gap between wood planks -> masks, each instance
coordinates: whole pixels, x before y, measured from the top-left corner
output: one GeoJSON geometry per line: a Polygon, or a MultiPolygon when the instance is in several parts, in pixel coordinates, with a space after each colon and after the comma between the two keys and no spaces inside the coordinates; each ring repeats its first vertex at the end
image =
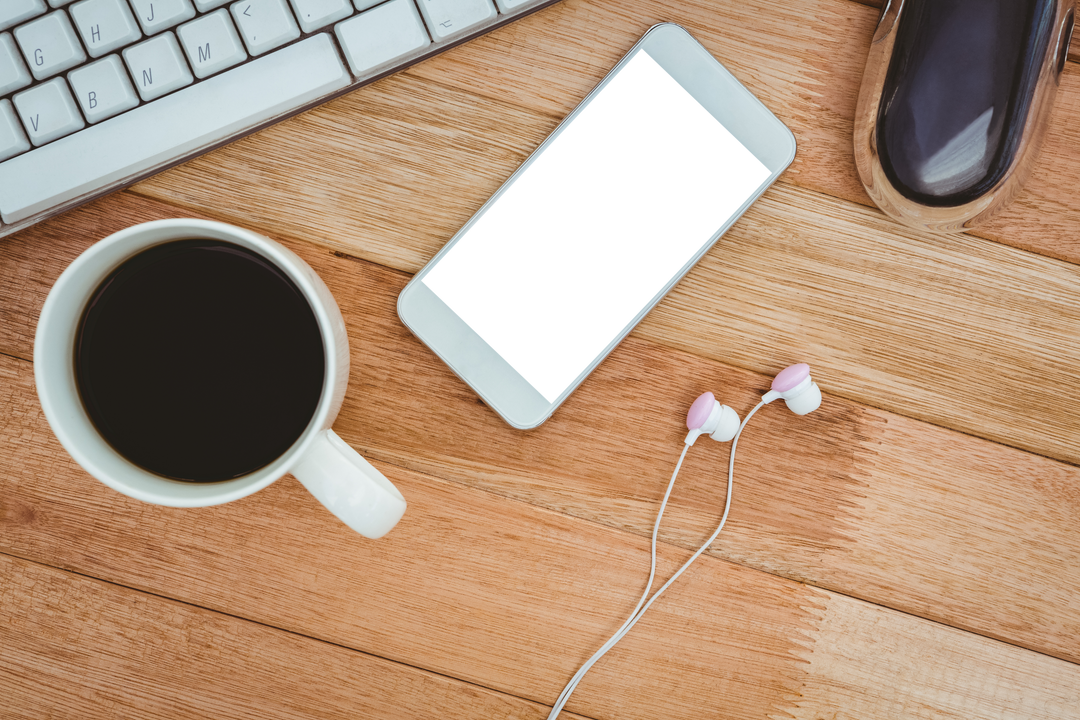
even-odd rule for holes
{"type": "MultiPolygon", "coordinates": [[[[745,440],[740,461],[740,502],[717,556],[1055,655],[1072,658],[1068,637],[1080,632],[1075,592],[1080,553],[1068,509],[1078,507],[1076,468],[831,398],[819,413],[801,420],[780,412],[763,415],[745,440]],[[792,453],[770,453],[768,438],[780,432],[791,438],[792,453]]],[[[762,377],[630,337],[546,425],[532,433],[513,432],[476,403],[476,397],[399,325],[393,310],[394,298],[408,274],[365,263],[341,262],[312,244],[287,243],[319,272],[345,308],[350,336],[366,350],[355,354],[350,389],[337,429],[363,451],[406,467],[647,536],[655,512],[656,480],[670,474],[670,454],[681,440],[678,419],[702,385],[725,389],[725,400],[739,408],[753,401],[762,377]]],[[[107,234],[112,226],[178,214],[176,208],[122,194],[54,220],[29,245],[49,248],[51,273],[91,241],[79,227],[107,234]]],[[[709,533],[718,501],[706,467],[722,467],[724,448],[704,442],[690,459],[663,537],[686,548],[709,533]]],[[[6,274],[22,279],[21,302],[37,308],[50,281],[15,263],[6,274]]],[[[25,250],[17,242],[2,249],[17,255],[25,250]]]]}
{"type": "MultiPolygon", "coordinates": [[[[642,581],[647,539],[377,462],[411,500],[409,519],[378,543],[363,540],[339,523],[289,478],[243,500],[214,508],[178,509],[146,505],[117,494],[83,474],[53,441],[46,447],[34,445],[34,457],[15,457],[0,481],[19,478],[0,495],[7,524],[0,538],[27,551],[26,541],[41,534],[30,553],[51,565],[91,567],[111,580],[308,635],[524,697],[551,700],[572,671],[626,612],[642,581]]],[[[1080,695],[1080,667],[904,614],[710,558],[703,558],[580,688],[573,709],[594,717],[821,717],[823,713],[856,710],[861,717],[885,719],[918,709],[925,716],[989,718],[1005,715],[1066,720],[1080,695]],[[722,711],[714,709],[717,697],[726,698],[722,711]]],[[[660,577],[668,575],[687,553],[661,545],[660,577]]]]}
{"type": "MultiPolygon", "coordinates": [[[[805,188],[778,186],[767,192],[634,332],[665,345],[767,374],[797,359],[810,361],[837,393],[852,400],[1071,463],[1080,462],[1080,440],[1072,430],[1080,421],[1080,409],[1055,390],[1072,382],[1068,359],[1078,355],[1073,339],[1080,333],[1080,310],[1076,295],[1078,268],[962,234],[943,241],[930,234],[898,227],[872,210],[805,188]],[[979,358],[994,358],[996,393],[972,393],[967,388],[984,386],[987,367],[979,358]],[[903,352],[882,353],[882,347],[903,348],[903,352]]],[[[327,241],[319,226],[306,235],[298,226],[275,227],[258,217],[249,225],[280,236],[307,237],[342,252],[413,273],[448,237],[427,226],[411,234],[399,223],[345,224],[357,230],[350,245],[327,241]]],[[[223,220],[239,222],[231,212],[208,211],[223,220]]],[[[165,201],[183,206],[183,199],[169,195],[165,201]]]]}
{"type": "MultiPolygon", "coordinates": [[[[645,0],[600,3],[587,0],[567,0],[519,26],[513,26],[440,58],[408,69],[406,73],[562,118],[652,22],[680,21],[795,131],[800,147],[794,164],[781,181],[818,190],[872,207],[858,179],[852,155],[852,120],[867,50],[877,17],[859,3],[846,0],[815,0],[794,5],[760,0],[718,4],[689,0],[676,6],[645,0]]],[[[1076,168],[1080,103],[1077,67],[1071,63],[1063,76],[1056,109],[1036,169],[1019,198],[1003,214],[970,233],[1072,262],[1080,261],[1080,243],[1066,235],[1076,224],[1080,210],[1072,190],[1078,179],[1076,168]]]]}
{"type": "MultiPolygon", "coordinates": [[[[212,707],[216,714],[228,709],[230,717],[293,717],[281,702],[290,694],[304,696],[303,715],[355,717],[357,713],[386,713],[391,706],[395,718],[445,717],[450,718],[500,717],[523,719],[520,710],[538,720],[547,715],[549,708],[529,700],[324,640],[80,573],[0,552],[0,576],[6,577],[5,623],[0,624],[0,676],[15,674],[23,680],[6,685],[4,717],[40,718],[78,711],[78,718],[90,718],[113,707],[102,695],[124,695],[122,680],[133,686],[145,686],[149,675],[154,681],[125,716],[205,717],[212,707]],[[231,668],[206,661],[198,635],[214,637],[214,659],[242,657],[248,643],[259,650],[246,659],[243,683],[222,688],[206,675],[228,676],[231,668]],[[59,659],[18,642],[25,639],[45,645],[58,620],[65,619],[67,633],[89,614],[96,615],[93,630],[80,630],[76,644],[65,638],[66,651],[59,659]],[[365,684],[386,685],[386,676],[401,678],[389,686],[391,701],[380,708],[365,687],[352,687],[343,699],[349,681],[342,682],[343,670],[363,668],[365,684]],[[161,637],[163,626],[173,631],[169,642],[156,644],[155,658],[147,662],[130,663],[146,636],[161,637]],[[109,687],[93,690],[104,656],[115,658],[107,671],[109,687]],[[477,708],[470,700],[501,695],[501,701],[477,708]],[[279,645],[294,651],[286,658],[276,657],[279,645]],[[87,647],[86,635],[96,635],[97,645],[87,647]],[[134,610],[126,616],[116,612],[117,606],[134,610]],[[413,686],[406,695],[399,685],[413,686]],[[79,663],[89,654],[95,661],[79,663]],[[35,607],[26,613],[28,599],[35,607]],[[65,670],[75,677],[61,678],[65,670]],[[25,628],[22,638],[14,631],[25,628]],[[167,666],[162,656],[176,664],[167,666]]],[[[567,712],[566,718],[590,719],[567,712]]]]}
{"type": "Polygon", "coordinates": [[[988,226],[990,244],[970,235],[941,236],[902,228],[868,207],[851,162],[850,119],[865,49],[852,40],[872,31],[873,12],[848,0],[811,0],[801,4],[684,2],[673,9],[649,0],[611,2],[568,1],[297,118],[140,184],[134,192],[278,235],[314,239],[328,247],[413,273],[454,233],[630,44],[655,19],[681,20],[795,130],[802,146],[794,166],[636,331],[657,342],[766,374],[796,359],[807,359],[850,399],[1072,463],[1080,463],[1080,409],[1054,391],[1071,383],[1080,323],[1075,265],[1059,266],[1026,253],[1006,253],[999,242],[1069,260],[1080,217],[1080,197],[1068,187],[1080,180],[1080,72],[1070,66],[1038,170],[1003,224],[988,226]],[[995,368],[995,394],[966,391],[984,384],[987,368],[995,368]],[[751,253],[762,253],[769,265],[753,265],[751,253]],[[229,207],[221,207],[222,187],[230,189],[229,207]]]}

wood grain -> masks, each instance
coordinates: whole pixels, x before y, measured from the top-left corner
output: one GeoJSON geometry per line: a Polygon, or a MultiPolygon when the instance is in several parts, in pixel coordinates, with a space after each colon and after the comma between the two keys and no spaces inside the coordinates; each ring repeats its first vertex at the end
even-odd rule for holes
{"type": "Polygon", "coordinates": [[[278,719],[375,717],[409,719],[432,718],[499,718],[521,720],[545,718],[549,709],[524,700],[294,634],[6,556],[0,554],[0,684],[3,708],[0,713],[7,720],[126,718],[219,718],[278,719]]]}
{"type": "MultiPolygon", "coordinates": [[[[760,200],[638,331],[641,336],[765,374],[795,358],[811,362],[832,391],[847,398],[1070,462],[1080,462],[1080,408],[1059,391],[1069,385],[1080,355],[1075,339],[1080,333],[1080,275],[1074,266],[964,235],[946,236],[903,229],[874,210],[789,185],[775,187],[760,200]],[[970,392],[989,383],[994,392],[970,392]]],[[[413,273],[430,258],[525,155],[508,151],[506,143],[528,131],[537,143],[556,121],[428,81],[396,77],[302,117],[299,123],[274,129],[139,186],[138,191],[192,207],[212,207],[216,217],[327,244],[336,249],[413,273]],[[289,168],[333,155],[353,159],[357,167],[300,174],[294,192],[267,193],[266,176],[288,184],[289,168]],[[232,212],[216,200],[223,185],[243,197],[232,212]],[[365,118],[348,134],[333,133],[355,116],[365,118]],[[420,157],[431,166],[426,182],[412,165],[420,157]],[[290,203],[290,212],[277,214],[278,203],[290,203]]]]}
{"type": "MultiPolygon", "coordinates": [[[[289,478],[249,498],[219,507],[181,510],[143,504],[123,497],[84,475],[54,442],[19,442],[28,428],[47,434],[29,389],[29,362],[0,357],[4,406],[17,412],[0,427],[5,445],[18,450],[0,457],[0,550],[324,640],[540,702],[550,702],[579,663],[611,632],[641,589],[648,552],[646,539],[489,493],[377,462],[410,500],[409,512],[399,527],[378,543],[364,541],[339,523],[289,478]]],[[[594,718],[685,718],[842,717],[853,706],[862,718],[895,717],[895,708],[918,708],[922,717],[949,718],[961,707],[966,718],[1072,718],[1080,695],[1079,666],[706,556],[695,565],[620,645],[582,682],[569,707],[594,718]],[[900,676],[913,681],[882,690],[882,681],[900,676]]],[[[687,555],[685,551],[663,545],[658,572],[663,578],[687,555]]],[[[89,652],[78,634],[69,638],[68,652],[89,652]]]]}
{"type": "MultiPolygon", "coordinates": [[[[776,188],[760,201],[639,329],[640,336],[764,373],[795,358],[811,361],[831,390],[848,398],[1072,462],[1080,461],[1080,440],[1073,431],[1080,420],[1080,410],[1058,391],[1068,385],[1077,359],[1078,273],[1074,267],[959,235],[946,242],[931,234],[897,230],[873,211],[848,209],[844,202],[789,188],[776,188]],[[992,382],[993,393],[968,391],[992,382]]],[[[420,248],[397,235],[378,256],[414,270],[408,256],[436,250],[425,242],[420,248]]]]}
{"type": "MultiPolygon", "coordinates": [[[[663,21],[679,21],[795,132],[799,156],[782,181],[867,205],[871,204],[858,179],[852,152],[852,123],[861,74],[879,11],[849,0],[811,0],[795,3],[755,0],[741,2],[634,0],[565,0],[559,4],[414,67],[394,79],[360,91],[309,113],[298,131],[272,130],[141,184],[138,192],[216,212],[225,212],[242,226],[266,222],[279,229],[309,223],[331,243],[348,243],[371,234],[386,217],[418,222],[421,235],[431,220],[444,214],[447,200],[466,218],[520,162],[500,163],[505,154],[525,156],[576,105],[650,25],[663,21]],[[416,152],[395,152],[418,105],[437,119],[416,152]],[[470,129],[470,105],[480,101],[496,116],[488,135],[470,129]],[[383,91],[394,94],[390,109],[371,112],[366,99],[383,91]],[[433,99],[421,77],[457,91],[433,99]],[[522,128],[522,112],[540,115],[522,128]],[[235,203],[221,203],[222,189],[235,196],[235,203]],[[375,127],[396,126],[368,140],[375,127]],[[423,203],[400,203],[402,196],[423,198],[423,203]]],[[[1080,67],[1071,62],[1063,75],[1055,109],[1038,163],[1020,198],[998,218],[976,231],[979,236],[1073,262],[1080,262],[1080,200],[1074,190],[1080,180],[1080,67]]]]}
{"type": "Polygon", "coordinates": [[[1080,693],[1071,676],[1076,666],[1042,657],[1034,666],[1024,661],[1031,656],[1014,647],[988,658],[985,641],[967,633],[935,625],[897,613],[882,616],[873,606],[859,605],[835,612],[832,602],[847,603],[833,595],[826,604],[813,653],[809,654],[808,680],[789,715],[773,717],[800,720],[851,720],[870,717],[955,719],[981,716],[985,688],[995,697],[995,709],[1002,718],[1029,718],[1060,712],[1071,718],[1079,717],[1080,693]],[[982,688],[970,684],[977,675],[986,683],[982,688]],[[934,657],[933,663],[924,664],[920,657],[934,657]]]}
{"type": "MultiPolygon", "coordinates": [[[[649,26],[662,21],[679,21],[795,132],[799,155],[782,180],[866,205],[871,204],[859,181],[853,159],[853,115],[867,52],[879,11],[845,0],[820,0],[786,5],[765,0],[716,3],[703,0],[673,4],[647,0],[626,0],[615,4],[597,0],[571,0],[503,31],[508,40],[493,34],[407,73],[560,117],[570,110],[649,26]],[[482,68],[514,66],[520,63],[525,72],[491,73],[482,68]]],[[[1017,201],[992,222],[973,231],[975,235],[1072,262],[1080,261],[1080,243],[1074,230],[1080,217],[1080,203],[1074,190],[1080,178],[1080,67],[1070,63],[1062,77],[1056,105],[1037,166],[1017,201]]]]}
{"type": "Polygon", "coordinates": [[[811,363],[826,392],[1072,463],[1080,463],[1080,408],[1061,392],[1071,384],[1080,359],[1080,267],[960,234],[945,240],[932,234],[897,229],[875,212],[793,188],[776,188],[756,204],[638,329],[641,337],[763,373],[772,373],[797,359],[811,363]]]}
{"type": "MultiPolygon", "coordinates": [[[[800,420],[776,406],[760,414],[740,446],[738,497],[728,529],[714,555],[1076,661],[1080,659],[1074,638],[1080,636],[1080,543],[1073,520],[1080,515],[1080,469],[830,396],[820,412],[800,420]],[[789,438],[788,451],[775,453],[772,437],[789,438]]],[[[393,304],[408,275],[331,254],[309,244],[285,241],[321,274],[345,310],[352,348],[351,388],[336,429],[369,456],[644,536],[650,531],[657,501],[681,440],[681,417],[692,398],[707,387],[743,413],[767,385],[767,378],[636,338],[627,341],[542,428],[526,434],[508,428],[399,324],[393,304]]],[[[702,441],[690,455],[661,537],[689,548],[709,533],[716,518],[726,447],[702,441]]],[[[178,210],[133,197],[116,196],[84,211],[105,218],[166,216],[178,210]]],[[[61,227],[81,221],[76,213],[50,224],[46,242],[58,265],[90,241],[61,227]]],[[[41,299],[26,295],[24,316],[32,317],[41,299]]],[[[16,261],[4,271],[16,276],[35,276],[16,261]]],[[[26,288],[47,288],[50,278],[37,276],[26,288]]],[[[11,426],[25,432],[40,421],[23,420],[11,426]]]]}
{"type": "MultiPolygon", "coordinates": [[[[0,244],[0,550],[124,585],[120,587],[0,556],[0,696],[23,717],[350,716],[535,717],[635,601],[647,567],[647,532],[679,444],[685,404],[706,386],[744,412],[772,372],[794,357],[811,359],[828,396],[821,412],[802,420],[770,406],[741,443],[734,515],[720,541],[580,687],[570,707],[595,718],[1078,718],[1080,675],[1079,661],[1080,613],[1080,469],[920,421],[929,421],[1076,463],[1078,414],[1065,397],[1076,362],[1076,268],[970,236],[942,237],[904,231],[867,207],[850,159],[850,120],[874,10],[839,0],[797,4],[569,0],[549,11],[137,186],[0,244]],[[519,434],[506,427],[399,325],[392,304],[399,289],[655,19],[679,19],[796,131],[801,155],[788,175],[540,431],[519,434]],[[177,510],[132,502],[88,478],[56,444],[35,400],[30,363],[33,328],[45,294],[63,267],[95,240],[132,222],[202,212],[282,238],[325,278],[345,310],[354,355],[351,388],[337,430],[391,476],[411,501],[404,523],[379,544],[363,541],[339,524],[291,479],[219,509],[177,510]]],[[[1018,203],[981,234],[996,241],[1077,263],[1080,70],[1070,64],[1041,164],[1018,203]]],[[[691,454],[667,517],[660,573],[669,572],[716,522],[726,448],[704,441],[691,454]]]]}
{"type": "MultiPolygon", "coordinates": [[[[0,551],[78,572],[324,640],[542,703],[555,700],[564,683],[632,608],[648,570],[648,540],[379,462],[379,466],[410,501],[407,519],[379,543],[365,541],[334,518],[289,477],[246,499],[218,507],[181,510],[148,505],[114,493],[82,472],[49,435],[30,388],[30,363],[0,356],[0,398],[13,416],[1,419],[5,451],[0,460],[0,551]]],[[[579,689],[568,709],[597,718],[763,717],[796,691],[803,664],[795,652],[804,647],[817,590],[711,558],[690,572],[579,689]],[[707,703],[715,697],[729,698],[722,714],[707,703]],[[712,611],[722,595],[725,612],[712,611]]],[[[687,552],[665,546],[658,572],[670,574],[687,552]]]]}

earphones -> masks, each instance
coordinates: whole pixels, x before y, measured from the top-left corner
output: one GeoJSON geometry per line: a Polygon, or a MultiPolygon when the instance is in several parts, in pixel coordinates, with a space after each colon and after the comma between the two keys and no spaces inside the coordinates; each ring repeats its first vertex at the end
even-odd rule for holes
{"type": "MultiPolygon", "coordinates": [[[[689,432],[684,442],[688,445],[693,445],[699,436],[705,434],[718,441],[725,442],[733,440],[740,429],[740,421],[736,412],[729,407],[718,403],[711,392],[705,392],[697,398],[688,411],[686,424],[689,432]]],[[[762,403],[767,404],[777,399],[783,399],[790,410],[797,415],[805,415],[819,408],[822,400],[821,391],[810,376],[809,364],[799,363],[786,368],[774,378],[769,392],[763,396],[762,403]]]]}
{"type": "Polygon", "coordinates": [[[770,391],[763,397],[762,402],[767,404],[776,399],[782,398],[787,406],[794,414],[802,416],[814,411],[820,407],[822,400],[821,391],[810,375],[810,367],[805,363],[799,363],[786,368],[775,377],[771,385],[770,391]]]}
{"type": "Polygon", "coordinates": [[[661,594],[711,545],[725,525],[731,505],[735,456],[738,440],[749,421],[761,407],[782,398],[790,411],[799,416],[808,414],[819,408],[822,401],[821,391],[811,377],[809,367],[805,362],[786,367],[773,380],[770,389],[741,423],[735,410],[718,402],[711,392],[705,392],[697,398],[688,410],[686,424],[689,431],[684,441],[683,449],[663,497],[652,532],[651,547],[651,568],[646,588],[630,616],[616,632],[575,674],[563,690],[548,716],[548,720],[555,720],[588,670],[626,635],[661,594]],[[732,441],[729,459],[726,499],[721,521],[714,532],[656,593],[649,597],[655,575],[657,535],[660,523],[677,476],[688,450],[702,434],[721,442],[732,441]]]}

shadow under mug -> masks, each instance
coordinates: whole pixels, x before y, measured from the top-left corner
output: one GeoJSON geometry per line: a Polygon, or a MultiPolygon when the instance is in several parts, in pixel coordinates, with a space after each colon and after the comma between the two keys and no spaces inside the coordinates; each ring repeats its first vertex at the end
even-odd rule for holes
{"type": "Polygon", "coordinates": [[[405,512],[407,502],[391,482],[330,429],[345,397],[349,371],[348,341],[340,309],[326,286],[309,265],[282,245],[258,234],[218,222],[189,219],[154,221],[130,227],[101,240],[76,259],[60,276],[47,297],[37,326],[34,349],[35,382],[45,416],[64,449],[92,476],[117,491],[145,502],[174,507],[203,507],[233,501],[260,490],[287,473],[292,473],[316,498],[348,526],[367,538],[379,538],[393,528],[405,512]],[[286,452],[259,470],[234,479],[212,483],[181,482],[156,475],[126,460],[100,436],[82,405],[76,384],[74,363],[76,334],[86,305],[103,280],[126,260],[155,245],[191,238],[219,240],[239,245],[264,257],[288,275],[304,295],[316,316],[325,351],[325,381],[316,410],[306,429],[286,452]]]}

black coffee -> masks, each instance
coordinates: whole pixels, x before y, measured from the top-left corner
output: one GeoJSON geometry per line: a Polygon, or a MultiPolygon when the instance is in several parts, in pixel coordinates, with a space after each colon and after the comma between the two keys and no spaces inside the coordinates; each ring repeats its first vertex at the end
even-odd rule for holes
{"type": "Polygon", "coordinates": [[[306,428],[319,402],[325,375],[324,348],[315,315],[301,291],[280,269],[259,255],[233,244],[208,240],[180,240],[151,248],[127,261],[98,287],[83,316],[76,340],[75,372],[82,402],[99,433],[124,457],[152,473],[181,481],[210,482],[231,479],[259,469],[283,454],[306,428]]]}

